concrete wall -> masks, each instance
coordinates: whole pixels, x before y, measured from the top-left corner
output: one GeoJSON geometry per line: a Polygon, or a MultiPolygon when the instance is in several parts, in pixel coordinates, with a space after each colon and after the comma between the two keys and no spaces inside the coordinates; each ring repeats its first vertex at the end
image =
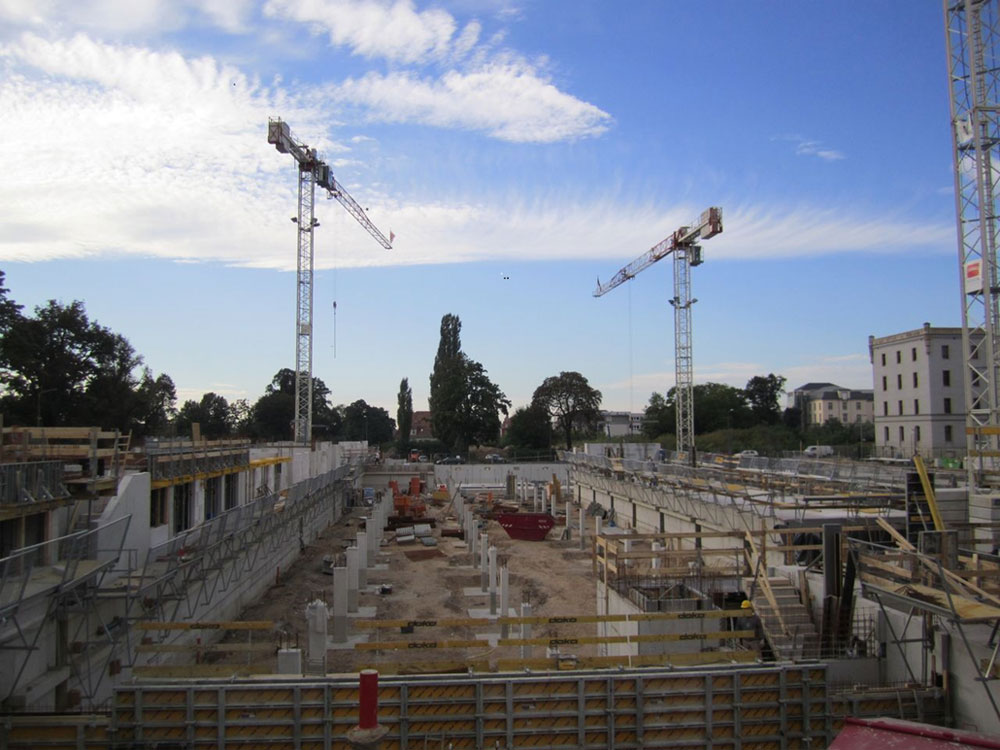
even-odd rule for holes
{"type": "MultiPolygon", "coordinates": [[[[666,620],[635,622],[602,622],[597,624],[598,637],[614,636],[627,637],[642,635],[655,635],[712,632],[721,629],[722,620],[666,620]]],[[[723,641],[676,641],[629,643],[613,643],[601,644],[602,655],[621,657],[652,654],[699,652],[705,648],[723,646],[723,641]]],[[[628,598],[622,596],[617,590],[597,581],[597,614],[639,614],[644,611],[628,598]]],[[[690,600],[678,600],[666,603],[663,611],[697,611],[697,602],[690,600]]]]}

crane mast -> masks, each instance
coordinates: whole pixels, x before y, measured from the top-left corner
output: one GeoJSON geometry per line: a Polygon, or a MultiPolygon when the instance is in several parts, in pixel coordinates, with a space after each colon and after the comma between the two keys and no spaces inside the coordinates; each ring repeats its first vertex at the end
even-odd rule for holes
{"type": "Polygon", "coordinates": [[[707,240],[722,232],[722,209],[717,207],[711,207],[703,212],[697,221],[688,226],[682,226],[633,262],[619,270],[611,280],[603,284],[599,280],[593,296],[602,296],[668,255],[673,254],[674,295],[670,302],[674,310],[675,358],[675,394],[677,451],[690,451],[692,462],[694,458],[693,352],[691,305],[698,300],[691,297],[691,283],[690,268],[702,263],[701,248],[696,242],[700,239],[707,240]]]}
{"type": "Polygon", "coordinates": [[[944,0],[949,72],[962,321],[963,373],[966,403],[966,434],[970,493],[988,493],[996,487],[996,472],[1000,465],[1000,399],[997,382],[1000,375],[1000,289],[998,282],[998,186],[1000,175],[1000,6],[997,0],[944,0]]]}
{"type": "Polygon", "coordinates": [[[386,249],[391,249],[391,242],[370,221],[362,208],[335,179],[328,164],[318,157],[317,151],[294,137],[287,123],[279,119],[269,119],[267,141],[276,147],[277,151],[290,154],[296,160],[298,171],[298,215],[291,220],[297,224],[296,326],[295,330],[296,352],[295,403],[293,438],[296,443],[306,444],[311,440],[312,426],[312,354],[314,251],[314,232],[319,223],[313,215],[316,185],[327,190],[329,198],[334,198],[386,249]]]}

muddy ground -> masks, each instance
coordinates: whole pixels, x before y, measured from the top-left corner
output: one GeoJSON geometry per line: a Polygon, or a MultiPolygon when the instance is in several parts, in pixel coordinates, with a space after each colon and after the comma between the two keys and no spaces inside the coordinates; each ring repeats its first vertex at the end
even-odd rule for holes
{"type": "MultiPolygon", "coordinates": [[[[388,531],[378,558],[384,569],[368,570],[368,589],[359,594],[359,607],[375,608],[375,616],[359,619],[376,620],[468,618],[470,609],[489,609],[490,594],[466,595],[465,590],[480,587],[480,572],[470,567],[471,557],[462,540],[441,535],[442,527],[451,520],[450,508],[428,505],[427,514],[435,519],[434,535],[439,545],[431,549],[418,544],[399,545],[388,531]],[[379,584],[391,584],[391,593],[379,593],[379,584]]],[[[557,616],[596,614],[596,589],[588,538],[587,551],[580,550],[578,537],[560,542],[561,525],[552,529],[546,542],[511,540],[496,521],[485,521],[485,530],[498,551],[498,562],[506,561],[509,572],[511,607],[518,608],[522,600],[532,604],[532,615],[557,616]]],[[[308,603],[318,598],[332,605],[332,576],[323,573],[323,557],[341,555],[364,526],[362,509],[355,509],[325,530],[255,605],[246,608],[240,619],[274,621],[276,642],[305,649],[307,638],[305,610],[308,603]]],[[[332,648],[327,655],[327,672],[351,672],[371,666],[385,672],[460,669],[472,662],[521,658],[519,647],[491,647],[486,641],[481,648],[451,649],[444,648],[368,651],[332,648]]],[[[490,628],[464,626],[421,628],[408,635],[398,630],[360,630],[351,616],[348,634],[370,633],[369,640],[426,642],[484,637],[490,628]]],[[[595,635],[595,625],[533,626],[532,637],[566,637],[595,635]]],[[[572,654],[582,656],[596,655],[596,645],[572,646],[572,654]]],[[[545,646],[534,646],[532,657],[545,657],[545,646]]]]}

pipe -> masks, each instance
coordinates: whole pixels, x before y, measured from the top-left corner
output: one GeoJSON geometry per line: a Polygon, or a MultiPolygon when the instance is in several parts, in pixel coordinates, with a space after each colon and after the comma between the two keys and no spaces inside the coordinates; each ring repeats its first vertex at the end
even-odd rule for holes
{"type": "Polygon", "coordinates": [[[359,729],[368,730],[375,728],[378,724],[378,671],[366,668],[359,673],[359,729]]]}

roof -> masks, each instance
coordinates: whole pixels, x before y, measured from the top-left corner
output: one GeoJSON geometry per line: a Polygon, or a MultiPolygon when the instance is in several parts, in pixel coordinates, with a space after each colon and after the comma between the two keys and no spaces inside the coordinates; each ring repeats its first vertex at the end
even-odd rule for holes
{"type": "Polygon", "coordinates": [[[830,746],[830,750],[953,750],[988,748],[1000,750],[1000,738],[897,719],[883,718],[870,720],[846,718],[844,727],[830,746]]]}
{"type": "Polygon", "coordinates": [[[837,389],[842,390],[841,387],[829,382],[809,382],[793,390],[794,392],[811,391],[830,389],[837,389]]]}

